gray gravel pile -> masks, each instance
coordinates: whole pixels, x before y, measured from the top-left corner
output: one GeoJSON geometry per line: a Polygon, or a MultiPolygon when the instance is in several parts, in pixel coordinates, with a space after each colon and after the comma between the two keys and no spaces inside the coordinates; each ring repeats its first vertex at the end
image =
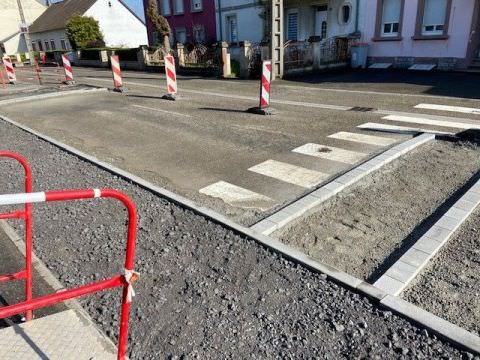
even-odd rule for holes
{"type": "MultiPolygon", "coordinates": [[[[34,163],[35,190],[100,186],[118,188],[132,196],[138,205],[140,218],[136,269],[143,274],[137,285],[131,321],[130,355],[132,359],[243,358],[322,358],[326,359],[353,358],[419,358],[428,359],[472,358],[471,354],[463,353],[409,322],[373,305],[368,299],[328,281],[324,276],[310,272],[219,225],[183,209],[113,176],[11,126],[0,122],[0,142],[4,148],[21,152],[34,163]]],[[[105,276],[122,268],[121,258],[124,245],[124,226],[125,212],[113,201],[59,203],[35,206],[35,251],[65,285],[74,285],[105,276]]],[[[120,293],[111,291],[80,300],[85,308],[104,331],[116,341],[120,293]]],[[[17,190],[12,184],[18,180],[16,168],[2,161],[1,192],[17,190]]]]}
{"type": "Polygon", "coordinates": [[[426,269],[416,277],[414,283],[402,293],[402,297],[433,313],[446,319],[480,336],[480,211],[476,210],[461,227],[430,263],[426,269]]]}

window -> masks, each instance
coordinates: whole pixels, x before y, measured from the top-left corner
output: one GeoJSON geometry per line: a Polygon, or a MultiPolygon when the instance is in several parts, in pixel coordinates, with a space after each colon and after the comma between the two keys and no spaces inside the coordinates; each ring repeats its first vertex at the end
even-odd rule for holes
{"type": "Polygon", "coordinates": [[[183,14],[184,12],[184,4],[183,0],[174,0],[173,5],[174,3],[174,14],[183,14]]]}
{"type": "Polygon", "coordinates": [[[177,42],[182,44],[186,43],[187,39],[186,38],[186,29],[184,28],[176,28],[175,31],[175,37],[177,42]]]}
{"type": "Polygon", "coordinates": [[[56,50],[56,47],[55,40],[51,39],[50,42],[51,48],[52,50],[56,50]]]}
{"type": "Polygon", "coordinates": [[[447,0],[425,0],[424,4],[422,25],[421,28],[421,35],[443,35],[445,29],[447,10],[447,0]]]}
{"type": "Polygon", "coordinates": [[[39,40],[37,41],[38,47],[38,51],[43,51],[43,46],[41,41],[39,40]]]}
{"type": "Polygon", "coordinates": [[[323,21],[321,25],[321,38],[324,39],[327,37],[327,21],[323,21]]]}
{"type": "Polygon", "coordinates": [[[32,42],[32,49],[33,51],[37,51],[36,44],[35,42],[32,42]]]}
{"type": "Polygon", "coordinates": [[[204,43],[206,39],[205,27],[202,25],[197,25],[193,26],[193,39],[195,43],[204,43]]]}
{"type": "Polygon", "coordinates": [[[381,37],[388,37],[399,36],[400,30],[400,21],[402,0],[384,0],[383,3],[382,15],[381,32],[381,37]]]}
{"type": "Polygon", "coordinates": [[[345,25],[349,23],[351,19],[352,7],[353,6],[349,3],[345,3],[340,7],[339,12],[339,21],[340,25],[345,25]]]}
{"type": "Polygon", "coordinates": [[[63,50],[67,50],[67,47],[65,39],[61,39],[60,42],[62,51],[63,50]]]}
{"type": "Polygon", "coordinates": [[[171,15],[170,0],[160,0],[161,2],[161,7],[160,5],[161,13],[162,15],[166,16],[171,15]]]}
{"type": "Polygon", "coordinates": [[[50,46],[48,41],[44,41],[45,47],[45,51],[50,51],[50,46]]]}
{"type": "Polygon", "coordinates": [[[239,42],[238,41],[237,20],[237,19],[236,15],[231,15],[226,17],[227,35],[227,40],[231,43],[239,42]]]}
{"type": "Polygon", "coordinates": [[[202,0],[192,0],[191,5],[192,3],[192,11],[202,11],[203,7],[202,0]]]}
{"type": "Polygon", "coordinates": [[[295,10],[291,10],[287,15],[287,40],[296,41],[297,41],[298,35],[298,12],[295,10]]]}

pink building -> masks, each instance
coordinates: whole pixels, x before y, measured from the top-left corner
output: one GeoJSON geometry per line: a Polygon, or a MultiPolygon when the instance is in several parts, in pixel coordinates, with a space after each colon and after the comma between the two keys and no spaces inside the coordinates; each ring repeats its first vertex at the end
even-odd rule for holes
{"type": "Polygon", "coordinates": [[[473,66],[480,66],[479,48],[480,44],[480,0],[365,0],[362,41],[370,44],[368,56],[370,63],[390,63],[397,67],[408,67],[414,64],[434,64],[440,69],[467,68],[473,66]]]}
{"type": "MultiPolygon", "coordinates": [[[[208,43],[216,41],[216,31],[215,8],[214,0],[158,0],[158,8],[160,12],[168,21],[172,30],[172,37],[173,43],[208,43]]],[[[153,46],[160,44],[161,42],[154,30],[146,14],[147,31],[150,45],[153,46]]],[[[144,0],[145,13],[147,12],[148,4],[148,0],[144,0]]]]}

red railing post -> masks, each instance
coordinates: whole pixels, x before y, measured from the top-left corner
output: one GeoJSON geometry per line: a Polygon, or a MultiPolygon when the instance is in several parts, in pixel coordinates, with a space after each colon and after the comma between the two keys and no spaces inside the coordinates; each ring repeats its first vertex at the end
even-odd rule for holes
{"type": "MultiPolygon", "coordinates": [[[[32,276],[32,228],[33,224],[32,215],[32,205],[27,203],[25,207],[24,213],[18,212],[16,218],[24,218],[25,222],[25,243],[26,247],[25,252],[25,297],[26,301],[30,301],[32,298],[33,281],[32,276]]],[[[15,160],[21,164],[24,169],[25,175],[25,193],[32,193],[32,170],[27,160],[19,154],[7,151],[0,151],[0,157],[10,158],[15,160]]],[[[27,322],[33,318],[33,313],[31,309],[24,314],[27,322]]]]}
{"type": "MultiPolygon", "coordinates": [[[[118,191],[110,189],[101,190],[97,189],[89,189],[85,190],[69,190],[35,193],[0,195],[0,204],[5,205],[9,205],[25,203],[31,206],[31,203],[38,202],[45,202],[75,200],[98,198],[113,198],[121,201],[128,211],[128,222],[126,252],[124,267],[124,274],[114,276],[108,279],[47,295],[20,303],[0,308],[0,319],[7,317],[23,312],[27,312],[40,308],[52,305],[66,300],[96,292],[116,287],[123,287],[117,358],[121,360],[125,359],[127,350],[128,332],[128,325],[130,313],[130,307],[134,293],[132,283],[138,279],[138,275],[134,270],[134,266],[137,226],[137,213],[135,205],[129,197],[118,191]]],[[[13,213],[5,215],[11,217],[13,213]]]]}

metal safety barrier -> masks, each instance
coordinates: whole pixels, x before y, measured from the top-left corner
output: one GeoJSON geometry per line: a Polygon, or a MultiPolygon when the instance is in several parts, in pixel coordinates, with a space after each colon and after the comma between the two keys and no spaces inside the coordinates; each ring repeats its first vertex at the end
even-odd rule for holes
{"type": "Polygon", "coordinates": [[[32,203],[67,201],[100,198],[109,198],[119,200],[125,207],[128,213],[127,236],[126,253],[124,267],[124,273],[116,275],[104,280],[98,281],[50,294],[27,300],[23,302],[3,307],[0,307],[0,319],[46,307],[71,299],[83,296],[101,291],[118,287],[123,287],[120,321],[117,359],[125,359],[128,339],[128,324],[132,299],[135,294],[131,284],[137,280],[139,275],[134,270],[134,263],[137,227],[137,213],[135,205],[129,197],[119,191],[111,189],[86,189],[84,190],[66,190],[4,195],[0,195],[0,206],[22,204],[31,206],[32,203]]]}
{"type": "MultiPolygon", "coordinates": [[[[0,283],[13,280],[25,280],[25,300],[28,301],[32,299],[32,219],[32,204],[26,203],[23,211],[18,211],[6,213],[0,213],[0,219],[21,219],[25,221],[25,268],[18,272],[12,274],[0,275],[0,283]]],[[[22,165],[25,175],[25,193],[32,193],[32,170],[27,160],[19,154],[7,151],[0,151],[0,157],[13,159],[22,165]]],[[[25,314],[26,321],[32,320],[33,315],[32,310],[28,310],[25,314]]]]}

